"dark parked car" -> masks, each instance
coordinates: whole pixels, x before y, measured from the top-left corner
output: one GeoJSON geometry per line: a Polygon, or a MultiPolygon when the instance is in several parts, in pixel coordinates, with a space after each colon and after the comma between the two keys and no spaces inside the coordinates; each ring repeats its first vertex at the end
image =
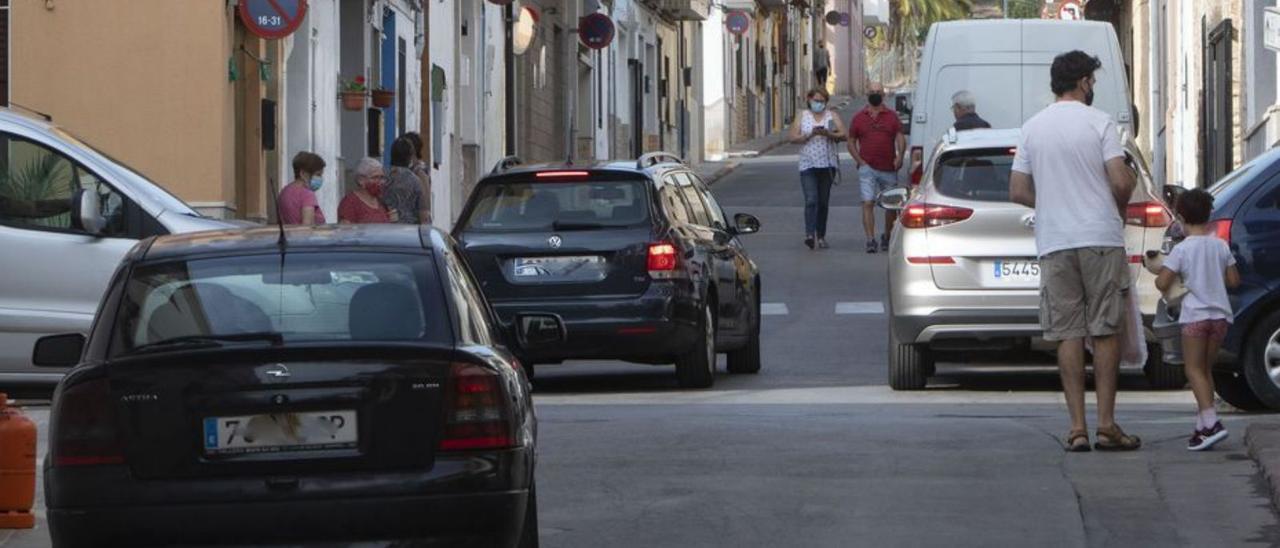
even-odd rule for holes
{"type": "MultiPolygon", "coordinates": [[[[537,545],[534,452],[536,428],[527,380],[516,359],[504,349],[503,338],[451,237],[433,229],[399,225],[343,225],[327,227],[208,232],[143,240],[125,257],[100,305],[90,336],[58,335],[39,340],[33,360],[40,366],[78,365],[60,382],[54,397],[44,478],[50,528],[54,546],[127,546],[444,539],[498,546],[537,545]]],[[[521,316],[525,345],[555,344],[564,334],[555,317],[521,316]]]]}
{"type": "MultiPolygon", "coordinates": [[[[1210,225],[1215,234],[1227,241],[1236,259],[1242,282],[1230,295],[1235,316],[1222,348],[1225,360],[1220,360],[1215,375],[1215,385],[1220,396],[1229,403],[1243,409],[1280,409],[1280,149],[1274,149],[1249,162],[1208,189],[1215,199],[1210,225]]],[[[1158,330],[1164,341],[1166,355],[1180,356],[1179,331],[1175,328],[1158,330]]],[[[1175,245],[1181,238],[1181,227],[1175,224],[1169,228],[1166,245],[1175,245]]]]}
{"type": "Polygon", "coordinates": [[[554,314],[565,322],[567,343],[543,349],[518,348],[519,356],[527,364],[579,359],[616,359],[649,364],[676,364],[677,379],[684,387],[707,387],[713,383],[717,352],[727,352],[730,373],[756,373],[760,367],[760,275],[738,237],[758,231],[760,222],[752,215],[738,214],[731,223],[699,177],[669,153],[653,153],[636,160],[582,165],[518,165],[518,160],[506,159],[476,186],[454,231],[500,321],[507,326],[521,313],[554,314]]]}

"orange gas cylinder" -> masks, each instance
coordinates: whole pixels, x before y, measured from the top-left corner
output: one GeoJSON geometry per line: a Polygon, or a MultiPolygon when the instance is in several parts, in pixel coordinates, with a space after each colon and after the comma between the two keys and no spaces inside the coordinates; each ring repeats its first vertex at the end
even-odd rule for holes
{"type": "Polygon", "coordinates": [[[0,393],[0,529],[10,528],[15,529],[34,527],[35,518],[31,511],[34,501],[36,476],[35,471],[37,432],[34,422],[24,416],[19,408],[8,406],[7,394],[0,393]]]}

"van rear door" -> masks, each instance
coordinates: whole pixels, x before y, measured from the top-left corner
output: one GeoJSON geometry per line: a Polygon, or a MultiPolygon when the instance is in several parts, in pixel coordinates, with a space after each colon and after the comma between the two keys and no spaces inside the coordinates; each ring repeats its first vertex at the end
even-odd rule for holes
{"type": "Polygon", "coordinates": [[[1132,123],[1132,106],[1129,98],[1127,69],[1122,59],[1116,35],[1111,24],[1095,22],[1077,22],[1067,23],[1051,21],[1024,20],[1021,27],[1023,48],[1021,56],[1022,72],[1022,121],[1028,119],[1056,99],[1050,87],[1050,68],[1056,55],[1077,49],[1099,58],[1102,68],[1096,74],[1094,107],[1108,113],[1115,121],[1134,135],[1132,123]]]}

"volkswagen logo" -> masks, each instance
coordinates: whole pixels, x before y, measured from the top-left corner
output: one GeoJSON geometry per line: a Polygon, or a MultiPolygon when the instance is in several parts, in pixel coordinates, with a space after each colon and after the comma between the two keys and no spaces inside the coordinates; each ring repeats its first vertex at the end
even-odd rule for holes
{"type": "Polygon", "coordinates": [[[286,381],[291,377],[291,373],[287,367],[281,363],[277,363],[266,368],[263,373],[267,382],[277,383],[286,381]]]}
{"type": "Polygon", "coordinates": [[[547,242],[549,246],[553,249],[558,249],[562,246],[563,242],[561,236],[557,235],[553,235],[548,238],[547,242]]]}
{"type": "Polygon", "coordinates": [[[1033,229],[1035,228],[1036,221],[1036,217],[1034,213],[1030,213],[1022,218],[1022,224],[1028,228],[1033,229]]]}

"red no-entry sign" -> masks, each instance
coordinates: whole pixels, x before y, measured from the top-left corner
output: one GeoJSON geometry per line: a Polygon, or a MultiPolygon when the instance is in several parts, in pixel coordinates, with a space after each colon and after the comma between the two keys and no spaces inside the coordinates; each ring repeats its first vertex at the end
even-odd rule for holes
{"type": "Polygon", "coordinates": [[[725,19],[726,28],[733,34],[737,35],[741,35],[748,31],[751,23],[750,17],[745,12],[735,11],[728,14],[725,19]]]}
{"type": "Polygon", "coordinates": [[[307,9],[307,0],[240,0],[239,7],[239,15],[246,28],[252,33],[265,39],[276,39],[285,37],[297,30],[304,20],[307,9]]]}
{"type": "Polygon", "coordinates": [[[592,49],[603,49],[609,45],[614,37],[615,27],[610,17],[602,13],[592,13],[580,19],[578,29],[579,38],[583,44],[592,49]]]}

